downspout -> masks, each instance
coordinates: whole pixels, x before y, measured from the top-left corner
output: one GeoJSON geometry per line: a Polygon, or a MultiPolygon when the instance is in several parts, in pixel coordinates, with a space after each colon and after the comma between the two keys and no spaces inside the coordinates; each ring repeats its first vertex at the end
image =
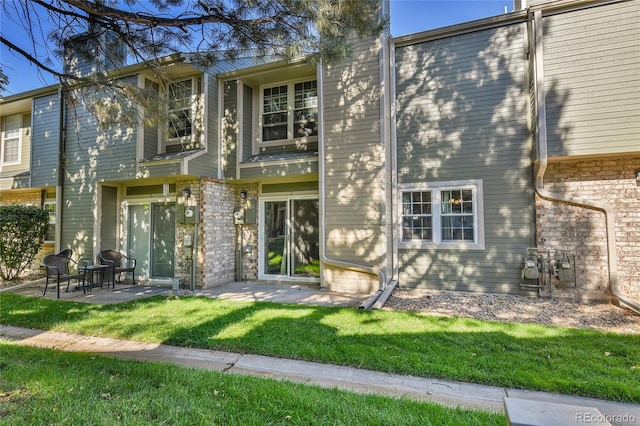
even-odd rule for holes
{"type": "Polygon", "coordinates": [[[539,164],[536,176],[535,189],[537,194],[543,199],[553,202],[557,202],[602,212],[605,216],[606,222],[607,248],[609,283],[609,290],[612,295],[635,312],[640,313],[640,303],[629,298],[622,292],[618,274],[616,249],[614,210],[607,205],[565,194],[553,193],[544,189],[544,176],[548,163],[548,140],[547,135],[546,112],[543,57],[542,12],[538,9],[534,14],[535,51],[534,56],[534,89],[536,94],[538,139],[537,150],[539,164]]]}
{"type": "MultiPolygon", "coordinates": [[[[326,265],[371,275],[377,276],[379,281],[379,289],[360,306],[361,309],[367,309],[371,307],[381,295],[386,286],[386,278],[383,270],[377,267],[339,260],[330,258],[326,252],[326,245],[324,229],[322,228],[320,242],[320,252],[321,262],[326,265]]],[[[325,157],[324,144],[324,87],[322,63],[318,63],[318,69],[319,111],[319,142],[318,146],[319,154],[319,191],[320,195],[319,199],[320,217],[323,222],[325,216],[325,187],[324,176],[325,166],[324,161],[325,157]]]]}
{"type": "Polygon", "coordinates": [[[200,225],[200,212],[203,200],[203,183],[202,178],[199,179],[198,196],[198,203],[196,211],[196,218],[194,226],[194,231],[192,247],[192,253],[190,277],[190,291],[195,291],[196,287],[195,279],[196,277],[196,269],[199,263],[198,261],[200,257],[199,255],[200,251],[198,248],[198,237],[200,225]]]}
{"type": "Polygon", "coordinates": [[[61,250],[61,241],[63,221],[63,200],[64,178],[65,168],[64,164],[65,160],[65,114],[65,106],[63,85],[61,83],[58,90],[59,102],[58,133],[58,169],[56,189],[56,216],[55,239],[55,251],[57,252],[61,250]]]}

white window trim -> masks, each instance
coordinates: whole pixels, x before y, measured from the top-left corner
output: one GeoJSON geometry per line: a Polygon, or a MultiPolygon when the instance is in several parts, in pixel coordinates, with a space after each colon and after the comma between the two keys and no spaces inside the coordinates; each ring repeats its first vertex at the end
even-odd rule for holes
{"type": "MultiPolygon", "coordinates": [[[[199,75],[195,75],[195,76],[173,80],[169,82],[169,85],[176,84],[187,81],[191,81],[190,113],[191,123],[191,133],[189,136],[185,136],[172,138],[169,137],[169,108],[166,112],[166,118],[167,122],[165,127],[164,132],[167,135],[164,149],[166,150],[166,145],[177,145],[179,144],[195,142],[198,131],[197,127],[198,119],[197,115],[201,100],[198,91],[199,85],[197,80],[203,76],[199,75]]],[[[169,88],[168,86],[165,93],[167,105],[167,109],[170,102],[169,97],[169,88]]],[[[202,86],[204,86],[204,78],[202,81],[202,86]]],[[[201,130],[204,134],[204,129],[201,130]]]]}
{"type": "MultiPolygon", "coordinates": [[[[295,114],[294,116],[295,94],[295,84],[312,81],[316,81],[317,86],[318,84],[318,78],[315,76],[308,76],[308,77],[292,80],[277,82],[261,85],[259,88],[259,98],[258,109],[259,113],[258,120],[258,135],[259,145],[264,147],[273,146],[280,146],[284,143],[291,144],[297,142],[308,142],[318,140],[318,135],[298,138],[293,137],[294,124],[295,114]],[[264,89],[270,88],[287,85],[287,138],[283,139],[267,141],[262,140],[263,131],[264,97],[264,89]]],[[[318,98],[320,95],[320,91],[318,86],[318,98]]]]}
{"type": "Polygon", "coordinates": [[[22,145],[23,124],[24,124],[22,114],[16,114],[4,117],[2,124],[2,142],[0,145],[0,164],[7,166],[12,165],[16,165],[21,163],[22,145]],[[18,149],[17,161],[13,161],[7,162],[5,158],[6,140],[6,127],[7,119],[16,118],[17,117],[19,121],[18,134],[18,145],[17,149],[18,149]]]}
{"type": "Polygon", "coordinates": [[[484,225],[483,182],[480,178],[470,180],[429,182],[398,184],[397,235],[398,247],[402,249],[448,249],[471,250],[485,250],[484,225]],[[442,241],[441,236],[441,190],[460,190],[471,189],[474,209],[474,241],[442,241]],[[414,191],[432,191],[432,241],[402,241],[403,230],[402,211],[402,193],[414,191]]]}

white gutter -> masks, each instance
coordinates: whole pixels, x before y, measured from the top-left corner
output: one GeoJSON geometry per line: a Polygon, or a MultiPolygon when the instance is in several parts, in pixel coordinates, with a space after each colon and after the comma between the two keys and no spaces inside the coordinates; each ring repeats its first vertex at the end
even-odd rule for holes
{"type": "MultiPolygon", "coordinates": [[[[330,258],[326,252],[325,230],[321,228],[320,249],[320,256],[322,264],[348,270],[367,274],[377,276],[379,280],[379,290],[359,307],[367,310],[377,300],[386,286],[386,277],[383,271],[377,267],[339,260],[330,258]]],[[[319,142],[318,146],[319,156],[319,204],[321,223],[322,225],[326,216],[325,209],[325,189],[324,174],[325,168],[324,135],[324,88],[322,62],[318,66],[318,73],[319,109],[318,114],[319,130],[319,142]]]]}
{"type": "Polygon", "coordinates": [[[538,141],[537,151],[539,163],[535,185],[536,193],[543,199],[553,202],[558,202],[598,211],[604,213],[606,221],[607,247],[609,282],[609,291],[621,302],[636,312],[640,314],[640,304],[623,293],[620,284],[618,273],[616,251],[615,226],[614,210],[608,205],[564,194],[553,193],[544,189],[544,176],[548,163],[548,144],[546,118],[546,112],[544,76],[543,55],[542,12],[538,9],[534,14],[535,51],[534,60],[534,81],[536,97],[537,113],[538,141]]]}

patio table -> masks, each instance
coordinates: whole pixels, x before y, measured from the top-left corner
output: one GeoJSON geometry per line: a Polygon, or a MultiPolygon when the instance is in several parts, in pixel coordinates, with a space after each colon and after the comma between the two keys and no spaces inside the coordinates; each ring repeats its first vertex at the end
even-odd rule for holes
{"type": "Polygon", "coordinates": [[[91,289],[99,284],[101,289],[103,286],[105,274],[105,271],[110,268],[108,265],[97,265],[84,265],[80,268],[84,275],[83,284],[83,290],[85,293],[87,288],[90,292],[91,289]]]}

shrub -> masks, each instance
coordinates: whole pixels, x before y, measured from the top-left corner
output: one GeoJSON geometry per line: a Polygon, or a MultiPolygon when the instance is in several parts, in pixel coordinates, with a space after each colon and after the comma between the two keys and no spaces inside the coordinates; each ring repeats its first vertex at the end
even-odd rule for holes
{"type": "Polygon", "coordinates": [[[31,206],[9,205],[11,206],[0,206],[0,277],[6,282],[17,278],[33,261],[39,250],[48,225],[49,215],[45,209],[31,206]]]}

